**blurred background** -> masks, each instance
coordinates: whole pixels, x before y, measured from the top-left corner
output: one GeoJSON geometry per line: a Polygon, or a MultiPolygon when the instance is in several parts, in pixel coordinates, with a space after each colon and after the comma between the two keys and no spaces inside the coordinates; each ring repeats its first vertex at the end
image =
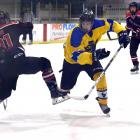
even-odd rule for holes
{"type": "MultiPolygon", "coordinates": [[[[131,0],[3,0],[5,1],[0,0],[0,10],[4,11],[8,13],[12,20],[18,20],[22,17],[22,13],[23,13],[27,10],[29,10],[33,12],[34,18],[34,23],[66,23],[77,22],[78,18],[82,11],[86,8],[90,8],[94,11],[97,18],[103,17],[108,18],[114,19],[120,22],[124,20],[125,20],[125,14],[127,10],[128,6],[128,4],[133,1],[131,0]]],[[[139,2],[139,0],[134,1],[139,2]]]]}

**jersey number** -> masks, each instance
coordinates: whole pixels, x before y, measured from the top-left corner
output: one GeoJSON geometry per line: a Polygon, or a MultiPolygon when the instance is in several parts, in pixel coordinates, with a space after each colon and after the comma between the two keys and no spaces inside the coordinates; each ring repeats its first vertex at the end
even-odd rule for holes
{"type": "Polygon", "coordinates": [[[1,39],[0,37],[0,47],[7,48],[13,47],[13,43],[12,43],[10,35],[7,33],[8,34],[3,35],[1,39]]]}

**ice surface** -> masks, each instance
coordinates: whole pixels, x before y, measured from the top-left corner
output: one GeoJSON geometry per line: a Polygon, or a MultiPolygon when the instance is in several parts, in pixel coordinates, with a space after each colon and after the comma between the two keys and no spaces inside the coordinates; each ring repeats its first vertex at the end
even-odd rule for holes
{"type": "MultiPolygon", "coordinates": [[[[51,102],[49,91],[41,77],[41,73],[34,75],[21,75],[18,81],[17,90],[13,92],[11,97],[8,100],[8,107],[6,111],[4,111],[2,105],[0,105],[0,140],[19,140],[24,139],[28,140],[32,139],[41,140],[54,140],[58,139],[63,140],[104,140],[140,140],[140,134],[139,132],[140,128],[140,85],[139,87],[140,79],[140,74],[134,75],[130,75],[130,69],[132,66],[130,59],[129,52],[129,47],[126,49],[122,49],[116,58],[108,69],[106,75],[108,86],[109,105],[111,108],[111,117],[106,117],[101,111],[95,99],[96,95],[96,90],[94,89],[92,93],[88,99],[84,101],[69,100],[60,104],[53,106],[51,102]]],[[[46,57],[51,60],[52,64],[58,83],[60,83],[61,75],[58,71],[62,68],[63,58],[63,44],[49,44],[41,45],[37,45],[25,46],[26,54],[30,56],[42,56],[46,57]]],[[[72,95],[77,96],[82,96],[86,94],[90,89],[94,82],[90,80],[86,73],[82,72],[79,76],[77,83],[73,90],[71,92],[72,95]]],[[[111,51],[111,55],[107,58],[101,61],[104,67],[105,67],[119,46],[118,41],[101,42],[96,46],[100,48],[105,47],[111,51]]]]}

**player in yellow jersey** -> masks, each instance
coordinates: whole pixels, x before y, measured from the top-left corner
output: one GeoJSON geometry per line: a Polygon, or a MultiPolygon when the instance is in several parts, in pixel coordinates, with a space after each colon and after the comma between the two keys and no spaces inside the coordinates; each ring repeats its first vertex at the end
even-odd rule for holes
{"type": "MultiPolygon", "coordinates": [[[[102,65],[100,63],[99,59],[102,59],[108,56],[109,56],[109,52],[104,49],[96,50],[97,42],[101,39],[102,35],[106,33],[108,31],[112,31],[117,33],[119,37],[119,44],[123,44],[124,48],[129,44],[129,40],[130,40],[127,34],[126,29],[117,22],[110,19],[95,19],[94,12],[86,9],[81,15],[79,21],[79,25],[70,31],[65,44],[64,49],[64,53],[65,59],[64,59],[62,76],[61,81],[61,89],[69,93],[76,83],[78,76],[81,71],[85,71],[92,80],[96,80],[99,76],[103,69],[102,65]]],[[[110,112],[110,109],[107,104],[107,85],[105,76],[105,74],[96,86],[98,97],[96,98],[104,114],[105,113],[106,114],[110,112]]]]}

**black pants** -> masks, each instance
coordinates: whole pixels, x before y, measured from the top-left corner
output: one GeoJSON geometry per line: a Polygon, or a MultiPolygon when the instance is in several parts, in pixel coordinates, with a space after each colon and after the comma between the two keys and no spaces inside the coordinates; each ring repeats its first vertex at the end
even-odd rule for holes
{"type": "MultiPolygon", "coordinates": [[[[43,57],[26,57],[24,53],[23,52],[19,50],[18,51],[16,50],[17,51],[16,54],[18,53],[22,54],[22,55],[16,58],[10,56],[10,60],[7,60],[7,62],[0,64],[0,100],[3,100],[11,95],[12,90],[16,90],[16,83],[19,75],[24,74],[34,74],[40,71],[43,71],[48,69],[51,68],[51,64],[49,60],[43,57]],[[17,52],[19,51],[19,53],[17,52]]],[[[11,55],[16,56],[16,55],[12,55],[15,53],[11,53],[11,55]]]]}
{"type": "Polygon", "coordinates": [[[87,65],[71,64],[69,63],[64,60],[63,67],[63,69],[61,81],[61,88],[65,90],[69,90],[73,88],[76,83],[78,77],[81,71],[85,71],[92,80],[93,80],[94,73],[95,75],[98,72],[102,72],[103,70],[103,69],[99,61],[94,62],[94,64],[92,65],[87,65]]]}
{"type": "Polygon", "coordinates": [[[137,55],[138,48],[140,43],[140,38],[138,38],[132,37],[130,44],[130,54],[133,65],[138,65],[139,63],[137,55]]]}
{"type": "Polygon", "coordinates": [[[25,23],[28,24],[26,26],[28,27],[26,31],[23,33],[23,37],[22,40],[26,40],[27,36],[28,33],[29,35],[29,40],[32,41],[33,41],[33,33],[32,32],[33,28],[33,24],[29,22],[25,23]]]}

